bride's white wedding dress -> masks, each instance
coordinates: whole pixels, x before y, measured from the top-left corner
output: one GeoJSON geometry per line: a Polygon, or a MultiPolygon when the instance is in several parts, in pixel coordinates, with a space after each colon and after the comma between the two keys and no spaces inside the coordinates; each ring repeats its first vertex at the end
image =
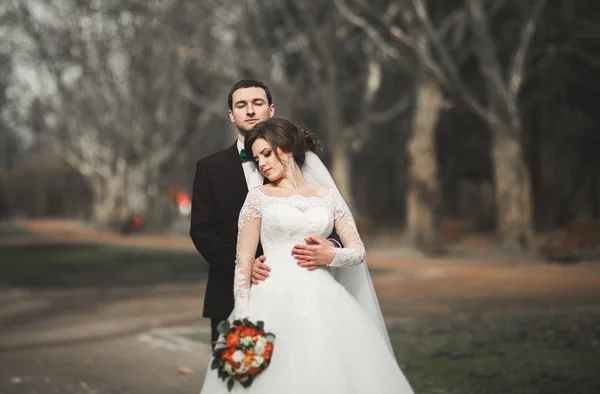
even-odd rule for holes
{"type": "MultiPolygon", "coordinates": [[[[363,263],[365,250],[348,207],[337,191],[322,186],[316,195],[308,197],[296,194],[289,196],[266,195],[275,189],[268,188],[250,190],[240,214],[237,260],[235,279],[235,306],[231,318],[247,317],[253,321],[264,321],[266,330],[276,335],[271,365],[246,389],[236,383],[232,393],[289,394],[388,394],[413,394],[412,389],[398,366],[387,340],[361,306],[334,278],[328,267],[322,266],[312,272],[298,266],[296,259],[290,254],[294,245],[303,243],[307,235],[316,234],[326,237],[335,229],[345,247],[336,249],[336,257],[330,265],[334,267],[346,267],[363,263]],[[250,286],[251,269],[259,239],[271,270],[269,278],[255,286],[250,286]]],[[[208,394],[228,393],[226,383],[219,379],[216,371],[208,369],[202,392],[208,394]]]]}

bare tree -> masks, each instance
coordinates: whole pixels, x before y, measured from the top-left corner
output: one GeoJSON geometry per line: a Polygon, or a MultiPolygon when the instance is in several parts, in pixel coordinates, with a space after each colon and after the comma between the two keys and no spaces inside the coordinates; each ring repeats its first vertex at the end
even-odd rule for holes
{"type": "MultiPolygon", "coordinates": [[[[359,12],[353,11],[345,0],[333,0],[341,15],[354,25],[364,30],[370,40],[402,71],[415,77],[414,84],[414,111],[410,137],[406,147],[409,159],[408,181],[409,185],[406,200],[406,228],[409,239],[415,244],[425,249],[432,250],[438,248],[437,223],[440,197],[438,167],[436,157],[435,134],[437,123],[443,109],[447,104],[443,98],[442,85],[432,74],[429,68],[418,63],[421,58],[414,59],[410,51],[419,52],[422,58],[428,61],[430,40],[416,20],[414,14],[405,10],[400,3],[394,1],[384,5],[382,9],[358,0],[359,12]],[[403,29],[396,25],[395,21],[402,22],[403,29]],[[382,30],[388,33],[384,38],[382,30]],[[401,45],[396,46],[388,41],[401,45]]],[[[457,16],[453,15],[448,20],[445,35],[450,33],[457,16]]],[[[460,31],[454,35],[460,36],[464,33],[460,31]]]]}
{"type": "Polygon", "coordinates": [[[31,136],[29,130],[24,130],[22,126],[25,112],[20,110],[17,100],[14,98],[17,87],[15,75],[15,69],[13,65],[15,60],[13,55],[16,45],[10,26],[15,23],[15,14],[9,4],[3,3],[0,6],[0,158],[0,169],[9,170],[16,164],[24,149],[28,144],[31,136]]]}
{"type": "Polygon", "coordinates": [[[378,18],[373,23],[352,10],[345,0],[334,0],[341,12],[349,21],[362,28],[380,49],[393,56],[400,57],[400,47],[414,56],[429,76],[482,119],[494,136],[493,158],[495,165],[495,175],[499,230],[504,246],[520,250],[534,250],[534,240],[532,222],[531,189],[528,169],[525,163],[520,143],[521,125],[518,101],[526,66],[527,55],[535,30],[539,14],[546,0],[536,0],[531,8],[525,7],[517,8],[523,14],[527,15],[510,60],[505,70],[497,52],[498,46],[490,32],[490,16],[506,5],[505,2],[485,2],[481,0],[466,0],[465,4],[446,14],[445,18],[434,18],[425,0],[413,0],[402,3],[401,20],[410,27],[416,25],[418,29],[404,28],[400,25],[378,18]],[[465,46],[470,44],[476,56],[480,75],[486,88],[483,97],[471,89],[460,72],[460,66],[464,53],[452,51],[458,44],[465,46]],[[464,42],[467,30],[469,41],[464,42]]]}
{"type": "Polygon", "coordinates": [[[383,81],[383,73],[380,60],[372,48],[353,27],[334,13],[335,9],[331,3],[317,3],[286,1],[273,1],[243,6],[240,40],[241,48],[253,48],[242,60],[248,65],[248,71],[260,75],[275,75],[276,88],[286,96],[287,110],[297,113],[314,113],[327,139],[332,159],[332,173],[340,190],[350,205],[356,209],[352,193],[351,170],[351,155],[361,149],[373,126],[387,122],[407,108],[408,100],[400,100],[394,105],[382,110],[375,106],[383,81]],[[357,99],[348,100],[351,95],[357,99]]]}
{"type": "MultiPolygon", "coordinates": [[[[104,222],[117,212],[145,212],[148,206],[148,187],[157,180],[164,168],[183,147],[200,124],[195,121],[200,111],[195,107],[204,105],[192,101],[184,75],[184,63],[181,52],[184,45],[183,39],[168,21],[174,2],[165,3],[160,1],[141,3],[132,1],[124,3],[108,3],[55,2],[35,3],[37,7],[46,7],[46,19],[37,18],[33,9],[24,5],[20,5],[20,25],[30,38],[34,51],[33,58],[41,72],[49,75],[56,89],[56,100],[51,95],[44,97],[38,114],[46,128],[44,137],[51,147],[89,180],[94,196],[94,216],[97,221],[104,222]]],[[[210,119],[210,115],[204,118],[205,123],[210,119]]]]}

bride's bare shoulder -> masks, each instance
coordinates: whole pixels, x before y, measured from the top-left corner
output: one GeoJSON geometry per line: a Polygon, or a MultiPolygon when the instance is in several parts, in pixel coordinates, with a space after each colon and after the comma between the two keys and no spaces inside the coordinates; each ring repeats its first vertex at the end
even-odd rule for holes
{"type": "Polygon", "coordinates": [[[326,186],[322,186],[310,185],[309,187],[303,190],[301,194],[307,197],[327,197],[329,194],[330,188],[326,186]]]}
{"type": "Polygon", "coordinates": [[[320,197],[326,197],[328,196],[330,192],[330,188],[326,186],[318,186],[316,190],[316,195],[320,197]]]}
{"type": "Polygon", "coordinates": [[[259,195],[266,196],[276,196],[280,194],[278,188],[268,184],[264,185],[260,185],[253,188],[254,193],[259,195]]]}
{"type": "Polygon", "coordinates": [[[268,194],[268,191],[271,190],[275,189],[274,187],[268,184],[264,185],[260,185],[253,188],[260,192],[264,194],[268,194]]]}

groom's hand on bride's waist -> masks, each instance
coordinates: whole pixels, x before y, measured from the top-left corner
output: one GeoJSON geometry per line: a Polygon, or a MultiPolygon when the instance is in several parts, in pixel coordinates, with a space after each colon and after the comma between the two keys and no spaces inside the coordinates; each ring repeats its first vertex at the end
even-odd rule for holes
{"type": "Polygon", "coordinates": [[[268,265],[264,264],[266,257],[261,255],[260,257],[256,258],[253,264],[252,271],[252,282],[254,285],[258,285],[260,281],[263,281],[269,276],[270,268],[268,265]]]}
{"type": "Polygon", "coordinates": [[[335,253],[333,249],[335,246],[332,242],[320,236],[312,235],[306,238],[305,237],[306,245],[295,245],[292,250],[292,254],[297,260],[298,265],[311,271],[322,265],[327,265],[331,263],[335,257],[335,253]]]}

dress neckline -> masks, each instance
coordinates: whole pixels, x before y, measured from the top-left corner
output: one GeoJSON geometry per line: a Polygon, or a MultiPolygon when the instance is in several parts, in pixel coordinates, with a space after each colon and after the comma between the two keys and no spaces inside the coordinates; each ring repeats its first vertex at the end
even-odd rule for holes
{"type": "Polygon", "coordinates": [[[306,196],[298,193],[294,193],[288,196],[272,196],[267,194],[258,187],[255,187],[256,190],[265,197],[269,198],[280,199],[287,199],[298,198],[310,200],[311,199],[326,199],[330,197],[332,189],[328,187],[328,191],[326,195],[322,196],[317,195],[311,196],[306,196]]]}

